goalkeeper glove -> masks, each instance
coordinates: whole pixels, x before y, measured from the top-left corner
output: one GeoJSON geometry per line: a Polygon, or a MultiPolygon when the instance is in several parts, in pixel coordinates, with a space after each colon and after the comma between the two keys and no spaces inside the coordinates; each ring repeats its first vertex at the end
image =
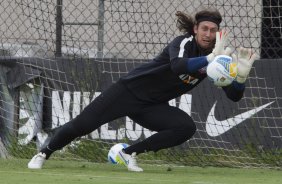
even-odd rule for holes
{"type": "Polygon", "coordinates": [[[232,51],[231,48],[227,47],[225,50],[224,47],[228,39],[228,32],[225,30],[223,30],[219,32],[216,32],[216,41],[215,46],[211,54],[207,55],[207,60],[209,63],[212,62],[217,55],[230,55],[232,51]]]}
{"type": "Polygon", "coordinates": [[[251,49],[247,49],[247,48],[240,47],[238,50],[238,57],[237,59],[235,55],[232,56],[235,63],[236,61],[237,63],[237,74],[236,81],[239,83],[245,83],[246,80],[248,76],[253,64],[256,58],[257,60],[258,58],[258,56],[254,53],[253,53],[251,49]]]}

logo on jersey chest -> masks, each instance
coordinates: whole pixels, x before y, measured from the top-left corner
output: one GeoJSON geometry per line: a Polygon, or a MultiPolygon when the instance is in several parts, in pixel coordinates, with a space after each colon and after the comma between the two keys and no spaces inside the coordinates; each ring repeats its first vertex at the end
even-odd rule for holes
{"type": "Polygon", "coordinates": [[[183,75],[179,75],[179,78],[186,84],[195,85],[198,81],[199,79],[188,75],[186,74],[181,74],[183,75]]]}

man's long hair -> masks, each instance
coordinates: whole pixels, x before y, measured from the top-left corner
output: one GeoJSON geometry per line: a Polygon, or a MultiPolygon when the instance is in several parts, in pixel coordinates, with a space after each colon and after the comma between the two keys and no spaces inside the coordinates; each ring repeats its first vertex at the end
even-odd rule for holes
{"type": "Polygon", "coordinates": [[[184,13],[180,11],[177,11],[175,15],[177,16],[177,25],[178,29],[182,32],[186,32],[190,34],[190,35],[194,35],[194,31],[193,30],[194,26],[194,22],[195,22],[193,17],[184,13]]]}
{"type": "Polygon", "coordinates": [[[190,35],[194,35],[194,25],[198,25],[201,21],[210,21],[216,23],[218,26],[219,27],[220,22],[221,24],[222,18],[222,17],[219,11],[215,9],[205,9],[200,11],[195,14],[195,18],[180,11],[177,11],[175,15],[177,16],[177,25],[178,29],[182,32],[186,32],[190,34],[190,35]]]}

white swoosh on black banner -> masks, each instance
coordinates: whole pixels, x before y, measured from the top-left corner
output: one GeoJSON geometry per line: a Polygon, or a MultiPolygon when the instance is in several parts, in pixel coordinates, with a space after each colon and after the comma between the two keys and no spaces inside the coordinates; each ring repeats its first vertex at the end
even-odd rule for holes
{"type": "Polygon", "coordinates": [[[261,106],[248,111],[222,121],[218,121],[215,117],[214,113],[216,104],[217,103],[216,101],[208,115],[208,117],[206,123],[206,131],[209,136],[214,137],[218,136],[223,134],[235,126],[241,123],[252,116],[265,108],[273,103],[274,103],[274,101],[261,106]]]}

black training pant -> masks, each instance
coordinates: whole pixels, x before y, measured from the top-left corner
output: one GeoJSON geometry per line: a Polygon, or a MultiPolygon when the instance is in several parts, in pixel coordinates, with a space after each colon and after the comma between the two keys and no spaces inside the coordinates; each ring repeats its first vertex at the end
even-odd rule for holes
{"type": "Polygon", "coordinates": [[[196,127],[192,119],[188,114],[176,107],[170,106],[166,103],[154,104],[141,101],[136,98],[121,82],[117,82],[110,87],[95,99],[75,118],[61,127],[52,138],[48,146],[52,150],[57,150],[62,148],[76,138],[90,133],[106,123],[121,117],[127,116],[142,126],[157,133],[140,142],[133,145],[125,149],[125,152],[130,154],[135,151],[138,154],[147,151],[156,151],[178,145],[192,137],[196,130],[196,127]]]}

